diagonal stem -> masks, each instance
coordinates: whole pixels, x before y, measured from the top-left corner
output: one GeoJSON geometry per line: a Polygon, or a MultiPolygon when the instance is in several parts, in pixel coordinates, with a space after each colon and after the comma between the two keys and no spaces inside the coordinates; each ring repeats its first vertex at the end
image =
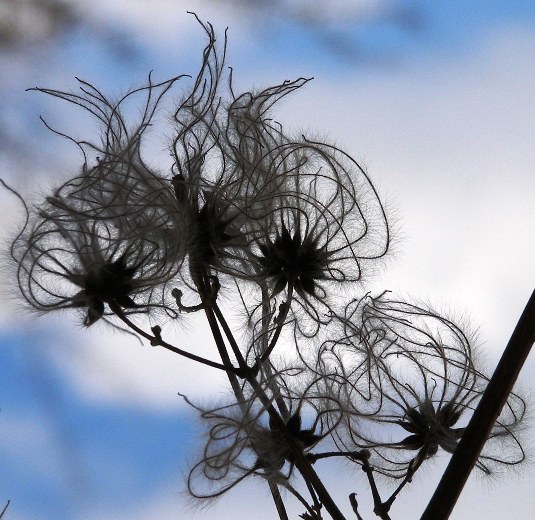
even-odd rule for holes
{"type": "Polygon", "coordinates": [[[268,482],[272,497],[276,507],[278,513],[281,520],[289,520],[284,503],[280,494],[279,489],[277,485],[273,480],[269,479],[268,482]]]}
{"type": "Polygon", "coordinates": [[[264,362],[268,359],[276,345],[289,312],[292,299],[293,295],[293,289],[291,285],[289,287],[286,301],[282,304],[280,310],[279,315],[277,318],[277,327],[269,345],[265,351],[260,358],[260,363],[264,362]]]}
{"type": "MultiPolygon", "coordinates": [[[[219,326],[221,325],[228,340],[236,356],[239,365],[242,371],[248,368],[239,348],[222,312],[217,305],[216,300],[209,305],[206,305],[206,293],[204,280],[201,277],[195,281],[203,303],[203,307],[217,348],[222,360],[226,364],[232,364],[219,326]]],[[[273,500],[279,516],[280,520],[289,520],[284,503],[277,485],[272,479],[268,479],[268,483],[273,500]]],[[[238,403],[243,406],[245,402],[244,394],[235,373],[227,371],[228,378],[238,403]]],[[[253,374],[249,372],[247,380],[254,379],[253,374]]],[[[206,272],[203,278],[207,278],[206,272]]]]}
{"type": "Polygon", "coordinates": [[[5,506],[1,512],[0,513],[0,520],[3,517],[8,508],[10,504],[10,500],[8,500],[5,506]]]}
{"type": "Polygon", "coordinates": [[[472,469],[475,464],[497,418],[510,393],[520,371],[535,340],[535,290],[531,296],[518,322],[493,375],[456,449],[436,490],[420,520],[446,520],[450,515],[472,469]]]}
{"type": "Polygon", "coordinates": [[[229,359],[226,365],[221,364],[202,357],[174,346],[166,342],[158,335],[148,333],[133,323],[127,316],[119,305],[115,303],[110,303],[109,305],[112,312],[130,328],[146,339],[150,341],[151,345],[156,346],[161,346],[173,352],[200,363],[215,368],[234,374],[237,370],[232,365],[229,359]]]}

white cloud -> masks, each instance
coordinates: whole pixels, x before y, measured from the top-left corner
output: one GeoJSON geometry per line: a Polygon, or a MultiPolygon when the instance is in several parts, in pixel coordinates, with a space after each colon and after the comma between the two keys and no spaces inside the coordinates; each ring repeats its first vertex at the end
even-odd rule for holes
{"type": "MultiPolygon", "coordinates": [[[[283,105],[280,117],[298,127],[315,129],[333,137],[345,150],[361,157],[381,189],[394,203],[403,225],[404,240],[400,243],[398,256],[377,284],[467,311],[495,357],[502,350],[532,290],[535,277],[535,245],[533,227],[535,220],[535,157],[533,153],[535,109],[535,66],[532,58],[535,34],[523,27],[512,27],[486,34],[487,40],[472,52],[460,57],[444,53],[430,61],[420,60],[396,70],[356,73],[349,71],[343,81],[319,70],[315,81],[283,105]]],[[[176,407],[178,390],[200,395],[224,390],[226,380],[170,353],[138,344],[127,336],[90,333],[71,329],[72,318],[61,329],[60,342],[50,354],[79,394],[97,403],[142,407],[165,411],[176,407]]],[[[468,485],[451,520],[459,520],[473,516],[494,517],[500,502],[506,503],[508,517],[530,518],[522,508],[523,499],[532,497],[526,485],[507,480],[493,497],[482,493],[476,482],[468,485]]],[[[165,489],[144,508],[133,507],[132,519],[180,517],[183,499],[176,497],[174,489],[165,489]]],[[[136,2],[120,12],[141,24],[144,15],[147,35],[162,23],[171,32],[173,21],[162,7],[154,10],[154,17],[144,10],[149,3],[136,2]]],[[[217,520],[234,519],[238,507],[243,517],[264,517],[255,508],[269,499],[242,501],[242,488],[228,502],[217,506],[217,520]]],[[[238,63],[242,84],[251,79],[273,83],[282,78],[270,77],[275,65],[268,66],[263,73],[238,63]]],[[[196,331],[178,345],[203,352],[210,340],[196,331]]],[[[535,373],[534,360],[529,360],[524,376],[535,373]]],[[[215,509],[193,518],[214,518],[215,509]]],[[[272,512],[266,509],[265,518],[272,518],[272,512]]],[[[179,38],[188,40],[189,32],[179,38]]],[[[116,518],[125,518],[123,510],[116,518]]]]}
{"type": "Polygon", "coordinates": [[[257,520],[272,520],[276,512],[271,500],[268,488],[259,480],[249,483],[245,482],[228,495],[223,497],[212,505],[201,509],[182,494],[179,490],[183,479],[178,475],[176,481],[163,488],[149,497],[143,497],[143,503],[134,503],[129,510],[120,509],[115,511],[110,508],[85,511],[80,515],[80,519],[89,520],[118,520],[126,517],[132,520],[175,520],[189,517],[193,520],[235,520],[239,518],[253,518],[257,520]]]}
{"type": "MultiPolygon", "coordinates": [[[[177,474],[176,479],[170,478],[169,483],[148,497],[144,496],[141,503],[132,503],[130,510],[96,509],[81,512],[80,519],[117,520],[126,517],[136,520],[174,520],[178,518],[189,518],[193,520],[233,520],[240,519],[271,520],[277,516],[267,484],[259,478],[246,479],[226,495],[202,509],[180,491],[183,487],[183,478],[177,474]]],[[[469,518],[504,518],[529,519],[531,511],[526,511],[526,505],[529,501],[532,485],[531,478],[523,472],[522,477],[501,475],[493,481],[475,474],[471,476],[451,516],[451,520],[465,520],[469,518]]],[[[352,514],[348,499],[350,493],[356,492],[359,505],[359,511],[364,518],[373,518],[373,504],[370,491],[364,474],[360,469],[345,462],[324,461],[316,464],[315,468],[342,511],[350,518],[352,514]]],[[[430,499],[444,469],[447,457],[441,455],[435,463],[423,467],[408,487],[393,504],[391,512],[392,518],[408,519],[419,518],[430,499]]],[[[283,492],[289,518],[297,518],[303,511],[302,505],[283,492]]],[[[388,490],[392,491],[394,486],[389,486],[378,476],[378,488],[384,500],[388,497],[388,490]]],[[[297,480],[293,479],[292,484],[296,485],[297,480]]]]}
{"type": "Polygon", "coordinates": [[[535,138],[535,102],[531,93],[535,90],[535,66],[530,58],[535,40],[535,34],[520,26],[486,35],[490,38],[472,52],[460,57],[446,54],[431,61],[420,60],[392,71],[358,74],[349,71],[343,80],[320,75],[292,102],[287,101],[283,108],[284,120],[298,121],[305,128],[316,128],[331,136],[346,150],[360,158],[379,187],[394,204],[396,216],[400,218],[404,237],[398,247],[399,255],[388,265],[382,284],[440,302],[444,300],[455,307],[467,309],[476,323],[482,323],[482,337],[492,338],[492,347],[502,349],[533,288],[535,245],[531,223],[535,221],[535,157],[532,151],[535,138]]]}
{"type": "MultiPolygon", "coordinates": [[[[82,398],[100,406],[120,406],[164,412],[169,412],[185,405],[184,401],[178,396],[178,392],[194,397],[223,394],[227,391],[227,380],[224,373],[204,366],[159,347],[151,347],[146,340],[142,344],[130,335],[113,331],[108,327],[95,325],[94,330],[77,328],[74,314],[63,313],[63,323],[52,333],[46,334],[41,347],[82,398]]],[[[217,352],[206,326],[197,321],[198,327],[188,333],[176,331],[165,334],[163,338],[178,347],[219,362],[217,352]]]]}
{"type": "MultiPolygon", "coordinates": [[[[343,82],[322,75],[281,106],[280,117],[296,127],[317,129],[338,141],[345,150],[362,157],[373,178],[394,203],[401,218],[405,237],[397,249],[401,251],[377,284],[461,310],[467,310],[492,349],[502,349],[528,297],[535,277],[532,260],[535,254],[532,228],[527,223],[535,221],[535,205],[531,204],[535,187],[535,161],[531,150],[534,136],[535,103],[530,95],[535,89],[535,67],[530,59],[535,35],[525,30],[511,29],[496,33],[475,51],[461,58],[446,54],[433,62],[417,61],[412,65],[389,72],[381,71],[360,76],[349,71],[343,82]]],[[[92,400],[169,409],[176,405],[176,391],[216,391],[225,385],[225,377],[199,376],[209,371],[160,349],[141,347],[129,336],[70,332],[75,319],[65,315],[64,336],[54,354],[58,364],[81,393],[92,400]]],[[[178,344],[203,351],[214,358],[208,335],[198,338],[198,329],[184,344],[177,329],[178,344]]],[[[242,81],[255,72],[242,67],[242,81]]]]}

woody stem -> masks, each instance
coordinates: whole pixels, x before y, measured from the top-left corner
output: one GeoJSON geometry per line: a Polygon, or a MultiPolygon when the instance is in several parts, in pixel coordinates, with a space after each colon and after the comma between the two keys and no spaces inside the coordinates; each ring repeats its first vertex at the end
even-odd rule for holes
{"type": "Polygon", "coordinates": [[[446,520],[452,511],[470,473],[473,468],[497,418],[510,393],[520,371],[535,340],[535,290],[531,296],[516,326],[493,375],[458,445],[432,498],[422,516],[420,520],[446,520]]]}

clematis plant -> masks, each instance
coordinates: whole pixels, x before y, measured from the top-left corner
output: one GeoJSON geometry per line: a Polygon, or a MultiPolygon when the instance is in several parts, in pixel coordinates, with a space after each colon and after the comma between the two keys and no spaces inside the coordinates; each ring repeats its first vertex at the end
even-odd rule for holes
{"type": "MultiPolygon", "coordinates": [[[[207,433],[205,446],[188,475],[187,489],[201,503],[238,490],[240,482],[253,477],[268,486],[280,520],[289,519],[285,501],[295,498],[302,508],[304,520],[345,519],[347,506],[362,520],[354,492],[345,504],[337,503],[319,473],[322,460],[339,457],[348,461],[347,471],[356,488],[369,486],[377,516],[387,520],[392,503],[423,465],[430,465],[439,451],[456,454],[490,379],[480,366],[473,337],[461,327],[430,309],[395,299],[386,292],[374,298],[365,291],[366,274],[388,253],[392,234],[385,209],[371,178],[348,154],[329,143],[290,133],[272,118],[278,101],[305,86],[309,79],[300,78],[256,91],[236,93],[225,65],[226,33],[220,45],[212,25],[199,22],[208,40],[198,74],[171,111],[170,167],[155,169],[145,157],[146,133],[159,130],[154,118],[168,92],[182,83],[183,75],[158,83],[151,81],[114,101],[83,80],[77,92],[35,88],[85,110],[101,124],[101,140],[69,138],[83,153],[81,169],[37,205],[24,207],[27,219],[9,248],[20,293],[28,307],[40,313],[71,309],[82,310],[82,323],[88,327],[102,320],[189,359],[226,372],[230,386],[229,394],[218,407],[186,401],[197,410],[207,433]],[[204,314],[213,336],[217,361],[183,350],[162,336],[162,324],[193,313],[204,314]],[[128,119],[124,106],[137,100],[142,107],[137,121],[128,119]],[[378,473],[390,495],[383,501],[374,476],[378,473]],[[221,306],[222,297],[233,305],[221,306]]],[[[485,474],[525,461],[519,433],[527,410],[523,397],[509,391],[501,393],[506,406],[489,419],[488,431],[478,439],[485,446],[470,462],[485,474]]]]}

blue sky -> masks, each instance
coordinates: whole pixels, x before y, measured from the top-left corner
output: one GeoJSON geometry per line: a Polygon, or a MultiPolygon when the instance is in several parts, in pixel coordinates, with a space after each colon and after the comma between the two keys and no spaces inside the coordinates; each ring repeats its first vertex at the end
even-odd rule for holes
{"type": "Polygon", "coordinates": [[[60,367],[53,365],[36,342],[36,337],[23,338],[23,334],[0,337],[2,348],[2,363],[0,370],[2,405],[3,440],[0,444],[3,455],[3,470],[0,474],[0,489],[11,499],[14,518],[75,518],[83,510],[97,504],[101,507],[127,508],[131,505],[132,497],[140,493],[150,496],[170,478],[175,479],[179,467],[184,463],[184,450],[193,447],[192,438],[199,434],[194,415],[179,409],[180,400],[177,396],[177,408],[164,413],[121,406],[102,406],[79,398],[62,375],[60,367]]]}
{"type": "MultiPolygon", "coordinates": [[[[18,160],[0,158],[1,175],[27,194],[44,190],[51,179],[62,179],[81,163],[75,149],[43,131],[37,116],[42,115],[57,128],[76,128],[82,119],[43,96],[23,90],[37,85],[67,90],[77,87],[73,76],[82,77],[115,94],[142,83],[151,69],[159,80],[180,73],[196,74],[205,37],[187,10],[195,9],[202,19],[211,21],[220,35],[229,26],[229,59],[239,88],[260,87],[301,76],[315,76],[315,80],[283,103],[276,116],[296,130],[328,136],[366,166],[399,223],[396,253],[372,284],[431,302],[477,327],[482,344],[481,357],[493,367],[535,285],[534,193],[535,85],[535,4],[531,2],[393,2],[394,11],[415,15],[404,25],[395,17],[361,17],[353,23],[330,22],[314,29],[275,11],[256,18],[235,3],[140,1],[113,4],[73,2],[87,23],[61,37],[59,41],[0,57],[0,63],[13,73],[0,84],[5,97],[1,111],[26,139],[18,160]]],[[[194,510],[182,493],[187,463],[193,459],[200,430],[177,392],[190,393],[201,400],[225,394],[225,381],[174,357],[102,330],[81,331],[75,315],[63,314],[57,318],[27,316],[6,300],[0,319],[0,502],[12,501],[5,520],[192,518],[196,519],[242,520],[254,509],[257,520],[274,518],[266,491],[248,484],[208,510],[194,510]],[[243,516],[234,515],[237,504],[243,516]]],[[[451,519],[531,519],[535,500],[531,491],[533,467],[511,475],[490,482],[471,479],[451,519]]],[[[440,465],[415,482],[421,493],[407,492],[391,512],[394,519],[417,518],[440,475],[440,465]]],[[[13,199],[1,192],[3,228],[12,229],[20,214],[13,199]]],[[[175,331],[200,349],[211,349],[206,336],[198,336],[199,324],[175,331]]],[[[528,391],[535,375],[533,355],[524,368],[522,384],[528,391]]],[[[327,479],[337,483],[337,472],[349,470],[338,466],[324,469],[327,479]]],[[[334,3],[347,14],[347,1],[334,3]]],[[[531,432],[526,445],[535,446],[531,432]]]]}

